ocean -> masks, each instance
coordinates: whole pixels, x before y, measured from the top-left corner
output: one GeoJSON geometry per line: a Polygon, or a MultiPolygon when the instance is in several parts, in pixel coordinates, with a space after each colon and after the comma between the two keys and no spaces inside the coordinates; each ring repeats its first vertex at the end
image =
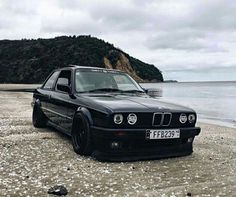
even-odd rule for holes
{"type": "Polygon", "coordinates": [[[174,103],[189,107],[193,109],[197,112],[199,122],[203,122],[210,123],[219,125],[232,127],[236,128],[236,81],[231,82],[189,82],[167,83],[144,83],[140,84],[143,88],[150,89],[154,89],[156,92],[156,98],[166,102],[174,103]]]}

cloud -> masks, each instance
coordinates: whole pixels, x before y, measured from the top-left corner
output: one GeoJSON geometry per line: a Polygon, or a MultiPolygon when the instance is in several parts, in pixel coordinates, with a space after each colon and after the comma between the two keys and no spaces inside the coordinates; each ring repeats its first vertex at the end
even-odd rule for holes
{"type": "Polygon", "coordinates": [[[92,34],[97,33],[103,28],[99,26],[99,23],[95,23],[89,14],[85,12],[78,12],[75,11],[71,12],[58,12],[53,15],[54,16],[48,15],[48,17],[43,19],[42,20],[41,32],[45,32],[56,33],[54,32],[65,34],[73,34],[77,35],[79,31],[81,35],[82,34],[92,34]]]}
{"type": "Polygon", "coordinates": [[[157,34],[157,35],[147,38],[146,43],[145,43],[148,48],[153,49],[169,49],[178,50],[195,51],[195,50],[203,52],[223,52],[227,51],[222,45],[221,47],[220,41],[217,41],[212,34],[213,33],[208,33],[200,31],[186,30],[180,30],[182,31],[168,32],[162,32],[157,34]]]}
{"type": "Polygon", "coordinates": [[[163,71],[207,68],[210,67],[224,67],[235,66],[236,40],[236,18],[235,16],[236,4],[235,0],[171,0],[148,0],[144,1],[138,0],[76,0],[43,0],[39,1],[33,0],[0,0],[0,39],[13,39],[46,37],[52,37],[62,35],[73,35],[88,34],[98,37],[115,44],[119,48],[144,61],[154,64],[163,71]]]}

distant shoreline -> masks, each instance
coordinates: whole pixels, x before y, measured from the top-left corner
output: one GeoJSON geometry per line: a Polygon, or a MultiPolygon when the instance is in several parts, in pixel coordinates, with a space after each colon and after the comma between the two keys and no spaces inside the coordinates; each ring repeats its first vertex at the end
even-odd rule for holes
{"type": "Polygon", "coordinates": [[[236,80],[234,81],[178,81],[178,83],[233,83],[231,82],[235,83],[236,81],[236,80]]]}
{"type": "MultiPolygon", "coordinates": [[[[179,83],[236,83],[236,79],[235,81],[183,81],[172,80],[168,80],[161,82],[162,81],[154,82],[138,82],[142,84],[155,83],[153,84],[160,83],[172,83],[170,84],[174,83],[172,84],[179,83]]],[[[19,83],[0,83],[0,90],[2,86],[5,85],[16,85],[16,86],[20,85],[24,85],[28,86],[35,85],[33,86],[37,85],[39,86],[42,84],[26,83],[21,83],[23,84],[19,83]]]]}
{"type": "Polygon", "coordinates": [[[230,122],[230,121],[221,120],[219,119],[203,118],[198,118],[198,121],[196,122],[203,123],[213,125],[215,125],[225,127],[232,128],[236,129],[236,123],[233,121],[230,122]]]}
{"type": "Polygon", "coordinates": [[[176,81],[172,80],[174,81],[170,81],[156,82],[142,82],[143,84],[152,83],[169,83],[173,84],[180,83],[236,83],[236,81],[176,81]]]}

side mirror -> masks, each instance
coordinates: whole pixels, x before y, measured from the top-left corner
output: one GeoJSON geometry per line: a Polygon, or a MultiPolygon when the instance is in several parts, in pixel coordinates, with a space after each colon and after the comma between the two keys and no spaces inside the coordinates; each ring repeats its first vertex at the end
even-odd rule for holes
{"type": "Polygon", "coordinates": [[[68,93],[69,95],[71,93],[71,89],[68,85],[62,84],[57,84],[57,90],[68,93]]]}
{"type": "Polygon", "coordinates": [[[160,89],[151,88],[149,89],[145,89],[146,94],[147,94],[152,97],[162,97],[162,90],[160,89]]]}
{"type": "Polygon", "coordinates": [[[147,95],[148,93],[148,89],[142,88],[147,95]]]}

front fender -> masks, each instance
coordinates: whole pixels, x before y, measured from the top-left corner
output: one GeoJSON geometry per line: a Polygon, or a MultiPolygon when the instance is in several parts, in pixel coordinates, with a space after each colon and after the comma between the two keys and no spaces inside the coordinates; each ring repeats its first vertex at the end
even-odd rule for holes
{"type": "Polygon", "coordinates": [[[93,120],[90,112],[87,108],[83,107],[79,107],[76,112],[75,114],[76,116],[76,113],[82,113],[88,120],[90,125],[93,125],[93,120]]]}

